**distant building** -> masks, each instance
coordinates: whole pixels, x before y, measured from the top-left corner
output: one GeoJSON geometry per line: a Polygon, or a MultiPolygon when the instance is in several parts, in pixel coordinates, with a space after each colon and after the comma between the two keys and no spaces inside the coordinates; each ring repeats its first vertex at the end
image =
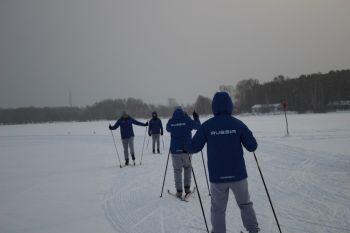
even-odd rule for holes
{"type": "Polygon", "coordinates": [[[346,111],[350,110],[350,100],[341,100],[343,101],[339,101],[329,102],[327,105],[327,109],[330,111],[346,111]]]}
{"type": "Polygon", "coordinates": [[[258,104],[251,107],[251,109],[252,113],[255,114],[272,113],[279,113],[283,111],[283,108],[281,104],[258,104]]]}

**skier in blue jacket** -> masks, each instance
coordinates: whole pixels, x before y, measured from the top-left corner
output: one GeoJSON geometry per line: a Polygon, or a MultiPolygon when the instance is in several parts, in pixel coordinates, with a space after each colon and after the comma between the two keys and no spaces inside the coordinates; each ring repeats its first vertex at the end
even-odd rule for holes
{"type": "Polygon", "coordinates": [[[156,151],[155,148],[156,143],[157,145],[157,153],[160,154],[160,136],[163,135],[163,126],[161,121],[158,117],[157,112],[152,112],[152,118],[149,122],[148,135],[151,136],[152,136],[152,151],[154,155],[156,151]]]}
{"type": "Polygon", "coordinates": [[[125,163],[126,166],[129,165],[129,155],[128,148],[130,148],[131,157],[135,165],[134,139],[134,137],[133,124],[141,126],[148,126],[148,122],[144,123],[138,121],[129,116],[126,111],[124,111],[121,118],[117,120],[115,124],[113,126],[109,125],[109,129],[111,130],[115,130],[116,129],[120,126],[120,132],[124,151],[125,163]]]}
{"type": "Polygon", "coordinates": [[[250,152],[257,150],[257,143],[252,133],[244,123],[232,116],[233,108],[233,104],[229,95],[225,92],[219,92],[215,94],[212,103],[212,109],[214,116],[202,124],[201,128],[197,131],[190,144],[186,145],[186,150],[191,153],[196,153],[202,150],[205,144],[207,144],[208,167],[211,186],[211,220],[213,228],[212,233],[226,233],[226,228],[225,215],[230,189],[234,194],[235,198],[241,212],[241,216],[244,226],[249,233],[255,233],[259,231],[258,224],[253,206],[249,196],[247,178],[247,174],[242,145],[250,152]]]}
{"type": "Polygon", "coordinates": [[[181,107],[175,108],[175,110],[171,119],[167,122],[166,130],[171,134],[170,151],[172,155],[172,159],[174,171],[175,187],[177,191],[176,195],[181,198],[183,193],[182,175],[182,171],[184,168],[184,188],[186,194],[190,193],[191,179],[191,170],[192,168],[189,154],[186,152],[184,150],[186,144],[190,143],[192,136],[191,131],[200,127],[199,116],[195,111],[193,114],[194,121],[183,111],[181,107]]]}

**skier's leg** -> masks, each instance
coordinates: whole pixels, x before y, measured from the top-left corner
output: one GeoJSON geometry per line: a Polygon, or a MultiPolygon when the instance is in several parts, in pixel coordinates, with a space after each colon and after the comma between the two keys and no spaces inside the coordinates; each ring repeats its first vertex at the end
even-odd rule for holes
{"type": "Polygon", "coordinates": [[[160,153],[160,134],[156,134],[155,137],[156,135],[155,140],[156,138],[157,148],[157,152],[160,153]]]}
{"type": "Polygon", "coordinates": [[[174,171],[175,187],[178,192],[182,191],[182,159],[180,154],[172,154],[172,159],[174,171]]]}
{"type": "Polygon", "coordinates": [[[129,143],[130,151],[132,159],[133,160],[135,160],[134,144],[134,137],[130,137],[132,138],[129,138],[129,143]]]}
{"type": "Polygon", "coordinates": [[[250,197],[248,189],[248,184],[247,179],[246,179],[239,181],[230,183],[230,187],[233,192],[235,196],[236,201],[240,209],[242,221],[244,226],[249,233],[256,233],[261,229],[259,229],[257,220],[255,212],[253,207],[253,203],[250,201],[250,197]]]}
{"type": "Polygon", "coordinates": [[[154,134],[152,134],[152,152],[155,153],[155,147],[156,135],[154,134]]]}
{"type": "Polygon", "coordinates": [[[125,160],[128,160],[129,158],[128,146],[129,144],[129,139],[122,139],[122,141],[124,153],[125,160]]]}
{"type": "Polygon", "coordinates": [[[190,155],[186,154],[182,154],[181,156],[182,156],[184,171],[184,185],[185,191],[186,193],[190,192],[191,180],[191,175],[192,170],[191,172],[192,167],[191,164],[190,155]]]}
{"type": "Polygon", "coordinates": [[[213,226],[212,232],[217,233],[226,233],[226,210],[229,194],[229,186],[225,183],[211,183],[211,218],[212,228],[213,226]]]}

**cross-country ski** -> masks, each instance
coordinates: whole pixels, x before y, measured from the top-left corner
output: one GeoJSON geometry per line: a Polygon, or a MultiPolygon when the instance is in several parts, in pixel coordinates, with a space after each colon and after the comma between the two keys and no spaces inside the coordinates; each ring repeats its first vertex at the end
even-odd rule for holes
{"type": "Polygon", "coordinates": [[[190,192],[184,194],[183,199],[183,200],[188,201],[188,200],[197,190],[197,188],[195,187],[191,190],[190,191],[190,192]]]}
{"type": "Polygon", "coordinates": [[[189,192],[182,195],[180,195],[177,193],[175,193],[171,191],[168,188],[167,193],[170,195],[182,201],[188,202],[190,200],[188,200],[192,194],[196,192],[196,187],[194,188],[189,192]]]}
{"type": "Polygon", "coordinates": [[[167,192],[169,195],[181,201],[188,202],[188,200],[184,198],[186,197],[182,195],[178,195],[178,194],[173,192],[168,189],[167,192]]]}

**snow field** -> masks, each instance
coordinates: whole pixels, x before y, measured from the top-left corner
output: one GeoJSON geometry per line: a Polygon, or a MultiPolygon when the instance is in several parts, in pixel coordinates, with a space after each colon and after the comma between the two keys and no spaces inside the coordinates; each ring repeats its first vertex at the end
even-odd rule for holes
{"type": "MultiPolygon", "coordinates": [[[[142,166],[119,168],[111,135],[107,129],[108,121],[94,122],[0,126],[0,232],[8,233],[21,232],[72,232],[165,233],[187,233],[206,232],[197,194],[192,195],[189,203],[179,201],[165,193],[167,189],[174,190],[172,163],[170,158],[163,197],[159,198],[167,156],[164,150],[162,155],[152,155],[151,150],[151,142],[145,151],[142,166]]],[[[251,128],[259,143],[259,147],[256,153],[273,201],[283,232],[295,233],[300,232],[350,232],[350,156],[348,148],[350,136],[350,113],[332,113],[328,114],[289,115],[290,137],[285,136],[284,115],[264,116],[237,116],[251,128]]],[[[263,232],[278,232],[252,153],[245,152],[245,156],[249,178],[249,186],[252,200],[263,232]]],[[[195,154],[192,161],[208,222],[210,226],[210,201],[200,154],[195,154]]],[[[243,230],[238,209],[231,194],[227,210],[227,232],[234,233],[243,230]]],[[[135,146],[137,162],[139,163],[143,144],[145,128],[135,126],[135,146]]],[[[123,162],[122,148],[118,131],[114,131],[120,156],[123,162]]],[[[165,151],[169,146],[169,134],[164,133],[165,151]]]]}

